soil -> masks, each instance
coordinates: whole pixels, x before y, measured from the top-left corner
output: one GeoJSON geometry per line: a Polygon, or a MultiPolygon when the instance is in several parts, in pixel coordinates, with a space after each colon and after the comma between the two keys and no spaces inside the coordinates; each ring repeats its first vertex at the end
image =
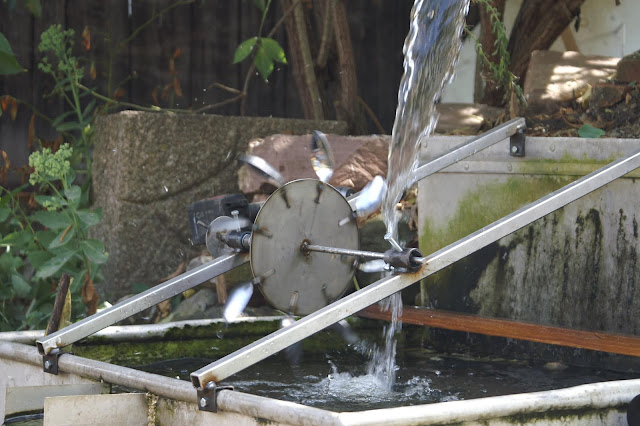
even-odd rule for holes
{"type": "Polygon", "coordinates": [[[524,115],[527,122],[527,135],[532,136],[567,137],[578,137],[580,128],[585,124],[604,130],[605,134],[601,137],[610,138],[640,138],[640,89],[635,86],[631,86],[629,91],[619,103],[605,107],[598,107],[590,106],[588,100],[585,100],[585,106],[577,100],[573,101],[570,106],[559,106],[556,112],[550,114],[524,115]]]}

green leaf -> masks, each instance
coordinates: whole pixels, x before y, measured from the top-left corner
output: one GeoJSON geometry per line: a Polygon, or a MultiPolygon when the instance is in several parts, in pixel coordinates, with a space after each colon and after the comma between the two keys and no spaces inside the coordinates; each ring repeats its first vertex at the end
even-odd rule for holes
{"type": "Polygon", "coordinates": [[[27,70],[20,66],[15,57],[12,51],[8,41],[2,33],[0,33],[0,75],[5,74],[14,74],[26,71],[27,70]]]}
{"type": "Polygon", "coordinates": [[[89,116],[93,110],[96,105],[97,102],[95,98],[93,98],[85,108],[82,114],[86,121],[88,118],[90,123],[91,119],[89,116]]]}
{"type": "Polygon", "coordinates": [[[94,226],[100,222],[101,218],[101,211],[79,210],[76,213],[81,221],[88,227],[94,226]]]}
{"type": "Polygon", "coordinates": [[[76,253],[73,251],[66,251],[56,255],[56,256],[45,262],[37,269],[36,277],[42,279],[50,277],[60,270],[76,253]]]}
{"type": "Polygon", "coordinates": [[[77,208],[78,205],[80,201],[81,195],[81,190],[80,186],[74,185],[64,190],[64,193],[67,198],[69,205],[75,208],[77,208]]]}
{"type": "Polygon", "coordinates": [[[72,115],[76,114],[76,111],[68,111],[59,115],[55,118],[51,124],[54,129],[68,117],[72,115]]]}
{"type": "Polygon", "coordinates": [[[34,198],[36,202],[42,206],[47,207],[47,205],[51,205],[57,207],[67,206],[67,202],[63,199],[57,196],[34,195],[34,198]]]}
{"type": "Polygon", "coordinates": [[[258,38],[254,37],[249,39],[248,39],[241,43],[235,51],[234,55],[233,64],[238,63],[244,60],[251,52],[255,46],[257,42],[258,38]]]}
{"type": "Polygon", "coordinates": [[[265,51],[268,56],[273,60],[284,64],[288,64],[287,63],[286,57],[283,49],[277,41],[271,38],[261,38],[261,46],[265,51]]]}
{"type": "Polygon", "coordinates": [[[0,209],[0,223],[4,222],[9,216],[11,209],[7,207],[3,207],[1,208],[0,209]]]}
{"type": "Polygon", "coordinates": [[[32,237],[31,233],[27,232],[20,231],[18,232],[13,232],[4,236],[0,241],[0,247],[21,247],[25,245],[31,241],[32,237]]]}
{"type": "Polygon", "coordinates": [[[60,132],[68,131],[73,130],[81,130],[83,127],[81,123],[75,122],[64,122],[54,127],[56,130],[60,132]]]}
{"type": "Polygon", "coordinates": [[[16,273],[17,274],[12,274],[11,279],[12,286],[18,297],[24,297],[28,296],[31,290],[31,286],[21,275],[16,273]]]}
{"type": "Polygon", "coordinates": [[[97,264],[102,264],[106,262],[108,258],[108,254],[105,251],[104,245],[101,241],[93,239],[90,239],[81,241],[82,250],[89,260],[97,264]]]}
{"type": "Polygon", "coordinates": [[[24,5],[27,10],[35,17],[37,18],[41,18],[42,14],[42,9],[41,5],[40,0],[24,0],[24,5]]]}
{"type": "Polygon", "coordinates": [[[261,12],[264,12],[266,7],[265,2],[264,0],[254,0],[254,3],[257,8],[260,9],[261,12]]]}
{"type": "Polygon", "coordinates": [[[61,212],[57,211],[39,211],[32,214],[30,218],[40,223],[44,226],[52,230],[59,230],[64,229],[72,223],[70,218],[65,214],[61,212]]]}
{"type": "Polygon", "coordinates": [[[50,260],[54,256],[50,253],[45,251],[35,251],[27,253],[27,258],[32,267],[37,270],[41,268],[44,263],[50,260]]]}
{"type": "Polygon", "coordinates": [[[53,240],[48,247],[50,249],[54,249],[62,246],[66,244],[74,238],[75,234],[75,228],[71,227],[60,232],[53,240]]]}
{"type": "Polygon", "coordinates": [[[578,133],[580,137],[585,138],[598,138],[605,134],[605,131],[599,128],[594,127],[588,124],[585,124],[579,128],[578,133]]]}
{"type": "Polygon", "coordinates": [[[273,61],[266,52],[262,46],[258,50],[255,57],[255,61],[256,67],[264,80],[266,81],[270,75],[273,71],[274,67],[273,61]]]}

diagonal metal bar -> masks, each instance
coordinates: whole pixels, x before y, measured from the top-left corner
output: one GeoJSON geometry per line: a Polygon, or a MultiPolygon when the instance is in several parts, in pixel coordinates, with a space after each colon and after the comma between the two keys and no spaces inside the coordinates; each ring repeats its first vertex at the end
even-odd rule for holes
{"type": "MultiPolygon", "coordinates": [[[[482,134],[472,138],[463,145],[453,149],[446,153],[432,160],[417,167],[413,174],[413,182],[419,181],[480,151],[508,138],[525,129],[526,123],[524,118],[519,117],[508,121],[482,134]]],[[[360,194],[358,193],[349,198],[349,204],[354,208],[356,201],[360,194]]]]}
{"type": "Polygon", "coordinates": [[[201,387],[212,381],[218,382],[339,321],[377,302],[442,269],[515,231],[626,174],[640,166],[640,151],[614,162],[534,202],[446,247],[424,258],[424,265],[414,273],[400,274],[382,279],[309,315],[302,319],[192,373],[191,380],[195,387],[201,387]]]}
{"type": "Polygon", "coordinates": [[[247,262],[249,258],[248,254],[242,253],[238,253],[220,257],[210,262],[176,277],[102,311],[54,333],[37,340],[36,344],[40,353],[44,355],[48,354],[52,349],[64,347],[135,314],[211,279],[247,262]]]}

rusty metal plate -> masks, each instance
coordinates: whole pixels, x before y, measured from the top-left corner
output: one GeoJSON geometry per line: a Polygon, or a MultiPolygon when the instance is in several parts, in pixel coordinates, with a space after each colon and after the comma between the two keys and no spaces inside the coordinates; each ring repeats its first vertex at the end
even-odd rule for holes
{"type": "Polygon", "coordinates": [[[315,252],[305,253],[300,249],[303,243],[351,249],[359,249],[358,230],[353,211],[344,197],[332,186],[317,180],[305,179],[290,182],[280,188],[269,197],[256,217],[251,246],[251,267],[255,277],[261,278],[259,287],[268,302],[276,308],[285,312],[298,315],[309,314],[340,298],[351,283],[355,268],[354,257],[315,252]]]}

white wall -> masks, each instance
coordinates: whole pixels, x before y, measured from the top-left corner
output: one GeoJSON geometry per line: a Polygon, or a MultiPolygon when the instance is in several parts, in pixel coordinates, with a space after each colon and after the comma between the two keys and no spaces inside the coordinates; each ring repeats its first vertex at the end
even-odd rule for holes
{"type": "MultiPolygon", "coordinates": [[[[640,0],[620,0],[620,5],[615,7],[615,0],[586,0],[582,7],[580,28],[577,33],[571,24],[571,30],[581,53],[590,54],[621,57],[640,49],[640,0]]],[[[457,102],[472,103],[476,57],[473,40],[468,39],[464,44],[456,68],[455,76],[453,82],[445,88],[443,102],[450,103],[457,102]]],[[[505,22],[509,32],[523,0],[507,0],[505,14],[505,22]]],[[[565,49],[560,38],[552,45],[551,50],[564,51],[565,49]]]]}

